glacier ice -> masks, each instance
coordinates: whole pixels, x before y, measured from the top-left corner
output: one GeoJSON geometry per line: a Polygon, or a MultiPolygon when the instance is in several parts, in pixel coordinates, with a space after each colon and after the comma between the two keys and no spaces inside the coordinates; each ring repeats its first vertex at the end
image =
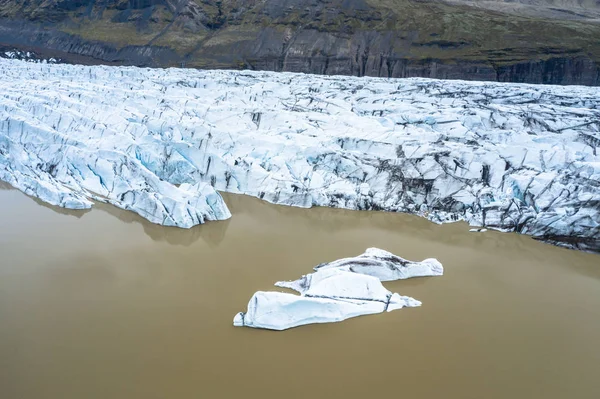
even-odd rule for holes
{"type": "Polygon", "coordinates": [[[40,55],[30,51],[24,51],[16,49],[6,51],[0,51],[0,58],[3,58],[19,60],[30,62],[43,63],[48,63],[53,64],[62,62],[62,59],[50,58],[45,58],[40,56],[40,55]]]}
{"type": "Polygon", "coordinates": [[[421,302],[413,298],[389,292],[381,283],[382,279],[386,281],[429,275],[438,276],[443,274],[443,267],[436,259],[428,259],[422,262],[410,262],[381,249],[370,248],[364,254],[354,258],[347,258],[329,263],[322,267],[317,266],[314,273],[306,274],[296,281],[276,282],[276,286],[297,291],[300,295],[273,291],[269,292],[261,291],[255,293],[249,301],[247,311],[238,313],[233,320],[234,326],[243,326],[276,330],[282,330],[307,324],[336,322],[362,315],[387,312],[405,307],[421,307],[421,302]],[[412,266],[398,265],[397,260],[412,266]],[[391,268],[392,272],[381,272],[385,268],[391,268]],[[364,267],[370,259],[371,266],[364,267]],[[403,268],[402,272],[398,272],[399,267],[403,268]],[[386,259],[393,256],[393,260],[386,259]]]}
{"type": "Polygon", "coordinates": [[[566,245],[600,250],[600,93],[597,88],[411,79],[362,78],[247,71],[206,71],[125,67],[54,65],[0,59],[0,178],[45,201],[68,208],[91,207],[91,200],[102,200],[135,211],[154,222],[184,227],[229,217],[229,212],[216,190],[252,195],[273,203],[305,207],[326,206],[365,210],[383,210],[415,213],[438,223],[463,220],[477,227],[519,232],[566,245]]]}
{"type": "Polygon", "coordinates": [[[350,271],[356,273],[364,274],[376,277],[381,281],[390,281],[415,277],[438,276],[443,275],[443,267],[441,263],[435,259],[431,258],[418,262],[412,262],[397,256],[387,251],[376,248],[368,248],[364,253],[356,257],[342,259],[331,262],[318,265],[314,268],[317,271],[323,269],[337,269],[350,271]]]}

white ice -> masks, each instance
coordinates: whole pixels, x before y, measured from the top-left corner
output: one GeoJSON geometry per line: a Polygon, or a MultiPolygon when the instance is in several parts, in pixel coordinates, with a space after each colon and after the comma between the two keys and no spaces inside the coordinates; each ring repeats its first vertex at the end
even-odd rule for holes
{"type": "Polygon", "coordinates": [[[342,259],[316,266],[315,270],[329,269],[333,268],[342,270],[346,270],[376,277],[381,281],[388,281],[404,279],[416,277],[438,276],[443,274],[443,267],[441,263],[435,259],[426,259],[420,262],[414,262],[404,259],[384,250],[376,248],[368,248],[364,253],[356,257],[342,259]]]}
{"type": "Polygon", "coordinates": [[[305,207],[318,206],[410,212],[439,223],[464,220],[475,226],[530,234],[541,238],[570,237],[592,241],[600,237],[600,91],[596,88],[413,79],[384,79],[241,71],[208,71],[122,67],[54,65],[0,59],[0,178],[49,203],[70,208],[91,207],[91,200],[102,200],[136,212],[154,222],[183,227],[230,216],[217,190],[252,195],[274,203],[305,207]]]}
{"type": "MultiPolygon", "coordinates": [[[[376,267],[386,267],[383,263],[370,268],[361,267],[367,253],[377,254],[379,259],[383,256],[390,255],[395,258],[402,259],[388,252],[371,247],[362,257],[349,258],[329,263],[327,267],[316,268],[316,272],[304,276],[296,281],[284,282],[276,282],[276,286],[296,290],[300,295],[278,292],[270,292],[260,291],[254,294],[249,302],[247,311],[238,313],[234,318],[234,325],[277,330],[283,330],[307,324],[335,322],[362,315],[387,312],[405,307],[421,307],[421,302],[413,298],[390,292],[381,283],[379,276],[391,281],[391,274],[380,273],[376,267]]],[[[429,259],[423,262],[408,262],[414,265],[421,263],[437,265],[435,273],[423,274],[421,269],[415,267],[403,273],[395,273],[396,279],[402,279],[427,275],[436,276],[444,274],[442,266],[436,259],[429,259]]]]}

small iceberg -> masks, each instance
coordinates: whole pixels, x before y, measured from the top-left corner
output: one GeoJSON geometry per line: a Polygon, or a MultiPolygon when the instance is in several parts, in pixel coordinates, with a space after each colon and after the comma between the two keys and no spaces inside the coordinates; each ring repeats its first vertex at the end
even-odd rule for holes
{"type": "Polygon", "coordinates": [[[364,253],[356,257],[350,258],[345,258],[316,266],[314,270],[333,268],[376,277],[381,281],[391,281],[417,277],[439,276],[443,274],[443,267],[441,263],[435,259],[426,259],[421,262],[412,262],[397,256],[387,251],[376,248],[368,248],[364,253]]]}
{"type": "Polygon", "coordinates": [[[365,253],[354,258],[346,258],[317,266],[314,273],[308,274],[295,281],[277,282],[276,286],[297,291],[300,295],[272,291],[268,292],[262,291],[256,292],[249,302],[247,313],[240,312],[234,318],[233,325],[276,330],[283,330],[307,324],[335,322],[362,315],[386,312],[407,307],[421,307],[421,302],[413,298],[390,292],[380,282],[424,276],[438,276],[443,274],[443,267],[436,259],[427,259],[422,262],[411,262],[385,251],[375,248],[369,248],[365,253]]]}
{"type": "Polygon", "coordinates": [[[468,232],[487,232],[487,229],[485,228],[473,228],[468,230],[470,231],[468,232]]]}

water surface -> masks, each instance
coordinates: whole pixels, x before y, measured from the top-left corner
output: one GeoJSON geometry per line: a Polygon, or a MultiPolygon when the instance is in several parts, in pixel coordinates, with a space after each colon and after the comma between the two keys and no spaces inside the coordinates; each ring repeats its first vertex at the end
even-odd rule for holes
{"type": "Polygon", "coordinates": [[[520,235],[494,232],[469,233],[466,224],[437,225],[410,215],[315,208],[310,210],[271,205],[246,196],[224,195],[234,218],[185,230],[152,225],[135,215],[101,203],[90,211],[68,211],[46,206],[3,184],[0,188],[0,398],[9,399],[262,398],[366,398],[383,397],[420,399],[595,398],[600,390],[600,344],[600,256],[551,246],[520,235]],[[445,265],[446,276],[385,283],[390,290],[422,300],[423,307],[355,318],[336,324],[311,325],[281,332],[232,327],[234,313],[244,310],[254,291],[274,289],[274,281],[297,278],[318,263],[357,254],[375,245],[412,260],[436,257],[445,265]]]}

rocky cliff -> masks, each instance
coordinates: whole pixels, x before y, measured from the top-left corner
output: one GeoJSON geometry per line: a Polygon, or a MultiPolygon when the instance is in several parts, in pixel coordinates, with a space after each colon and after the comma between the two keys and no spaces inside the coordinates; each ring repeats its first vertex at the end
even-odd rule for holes
{"type": "Polygon", "coordinates": [[[600,85],[600,3],[594,0],[571,1],[543,0],[530,4],[525,0],[513,2],[493,1],[481,2],[426,0],[49,0],[0,0],[0,47],[31,51],[70,62],[95,64],[100,63],[162,67],[177,66],[209,68],[252,69],[366,76],[403,77],[420,77],[540,83],[600,85]]]}

